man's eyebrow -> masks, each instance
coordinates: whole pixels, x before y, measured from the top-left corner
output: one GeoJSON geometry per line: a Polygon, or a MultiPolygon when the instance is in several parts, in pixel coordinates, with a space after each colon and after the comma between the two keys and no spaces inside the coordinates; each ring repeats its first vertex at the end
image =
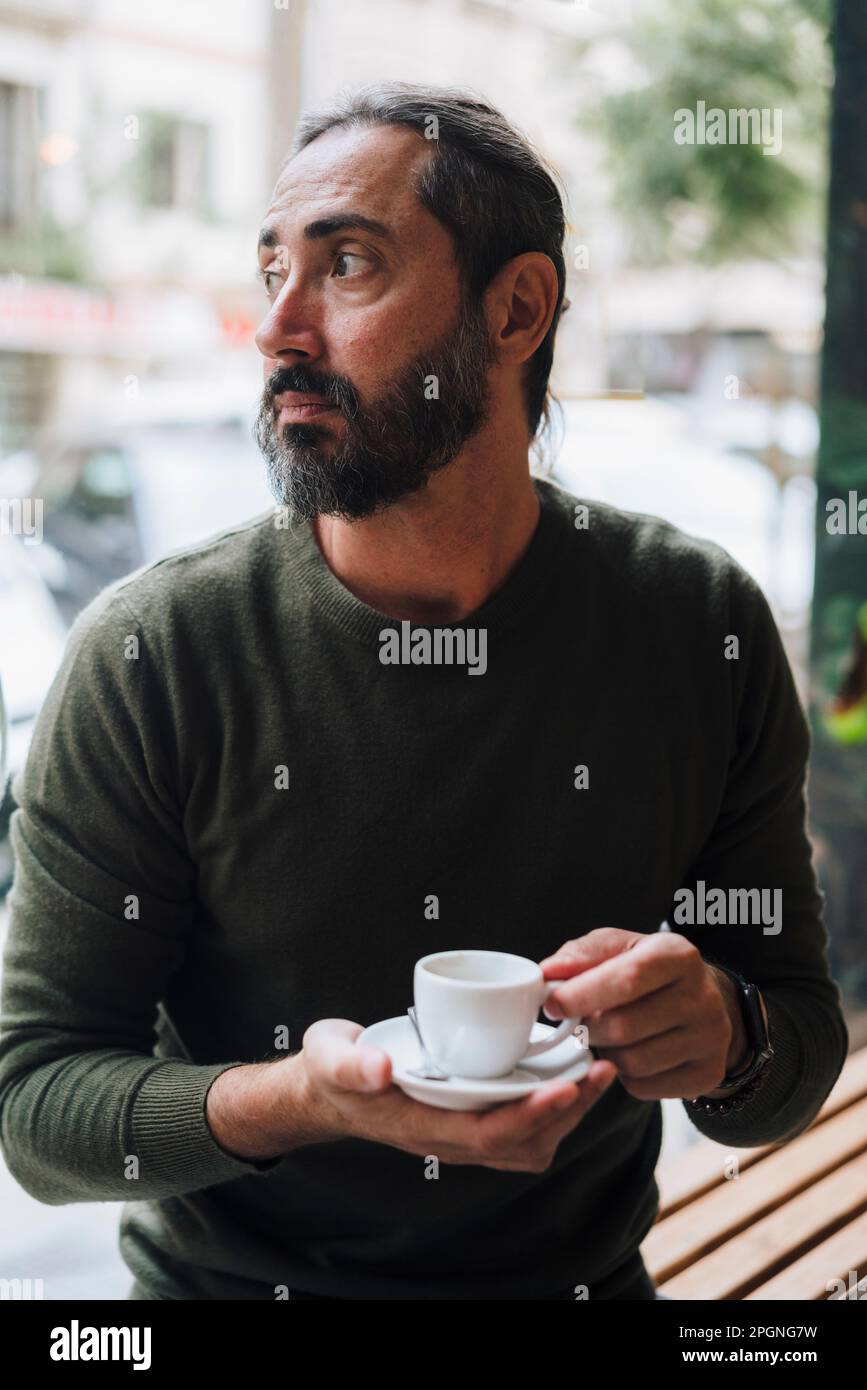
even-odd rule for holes
{"type": "MultiPolygon", "coordinates": [[[[346,211],[315,220],[304,227],[303,232],[305,239],[312,240],[320,239],[344,230],[362,230],[386,240],[393,240],[394,234],[386,225],[361,213],[346,211]]],[[[278,244],[277,231],[271,227],[264,227],[259,235],[258,248],[271,248],[278,244]]]]}

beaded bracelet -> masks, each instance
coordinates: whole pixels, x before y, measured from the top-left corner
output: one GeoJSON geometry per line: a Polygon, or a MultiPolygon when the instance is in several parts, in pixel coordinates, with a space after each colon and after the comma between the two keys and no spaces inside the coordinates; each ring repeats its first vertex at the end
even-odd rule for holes
{"type": "Polygon", "coordinates": [[[732,1111],[739,1111],[751,1100],[762,1084],[771,1058],[767,1058],[750,1081],[730,1096],[713,1100],[701,1096],[694,1099],[687,1099],[683,1102],[691,1109],[699,1111],[707,1115],[726,1115],[732,1111]]]}

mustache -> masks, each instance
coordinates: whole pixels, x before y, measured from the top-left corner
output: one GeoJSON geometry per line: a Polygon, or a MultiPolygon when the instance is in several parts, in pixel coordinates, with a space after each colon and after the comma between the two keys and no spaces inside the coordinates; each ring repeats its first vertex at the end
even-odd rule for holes
{"type": "Polygon", "coordinates": [[[299,364],[292,367],[278,367],[268,379],[263,392],[263,409],[273,409],[275,398],[286,392],[308,393],[323,396],[348,418],[353,418],[359,411],[358,396],[350,380],[346,377],[324,373],[299,364]]]}

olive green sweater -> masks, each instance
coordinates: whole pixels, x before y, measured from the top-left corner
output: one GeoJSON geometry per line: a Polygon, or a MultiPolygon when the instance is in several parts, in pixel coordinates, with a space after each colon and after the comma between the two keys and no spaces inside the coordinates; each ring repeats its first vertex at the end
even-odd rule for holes
{"type": "Polygon", "coordinates": [[[692,1122],[718,1142],[746,1147],[794,1137],[812,1120],[841,1070],[848,1043],[837,986],[828,975],[825,928],[804,825],[804,777],[810,734],[763,594],[725,552],[653,518],[590,503],[586,527],[570,493],[537,478],[542,513],[529,547],[501,589],[459,626],[486,631],[486,669],[472,675],[468,665],[382,663],[380,632],[401,625],[358,601],[327,567],[308,524],[287,528],[273,512],[143,569],[108,588],[79,616],[37,726],[11,824],[16,862],[0,1015],[0,1141],[18,1183],[42,1202],[123,1201],[120,1248],[144,1298],[274,1298],[278,1288],[355,1298],[531,1298],[581,1282],[594,1294],[634,1255],[656,1214],[661,1105],[634,1099],[616,1080],[541,1174],[444,1163],[430,1181],[422,1158],[362,1139],[310,1145],[261,1165],[232,1156],[210,1134],[204,1107],[209,1085],[227,1067],[295,1052],[313,1020],[337,1016],[365,1024],[406,1012],[416,958],[433,950],[483,946],[542,959],[568,939],[605,925],[651,933],[673,918],[674,893],[686,885],[782,890],[782,930],[770,934],[759,923],[673,927],[763,988],[777,1052],[763,1089],[739,1112],[692,1122]]]}

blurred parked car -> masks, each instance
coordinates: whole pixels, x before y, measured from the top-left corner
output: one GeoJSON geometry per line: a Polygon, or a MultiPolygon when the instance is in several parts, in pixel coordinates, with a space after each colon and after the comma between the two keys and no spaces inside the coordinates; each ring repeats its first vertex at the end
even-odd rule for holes
{"type": "Polygon", "coordinates": [[[44,499],[44,542],[62,559],[63,571],[45,574],[67,624],[103,587],[140,566],[183,546],[194,543],[275,505],[266,483],[265,466],[251,436],[249,418],[234,415],[218,422],[184,419],[141,422],[128,427],[92,428],[55,442],[44,441],[38,451],[33,495],[44,499]]]}
{"type": "Polygon", "coordinates": [[[40,438],[35,447],[0,462],[0,475],[6,495],[28,495],[42,502],[42,536],[38,544],[27,544],[18,536],[0,533],[0,670],[8,718],[8,776],[0,779],[0,897],[8,888],[11,866],[8,841],[11,778],[23,766],[35,718],[61,660],[68,628],[81,609],[105,587],[133,570],[183,546],[193,544],[275,506],[266,483],[265,466],[251,435],[252,419],[244,410],[229,409],[223,418],[214,419],[212,392],[199,406],[182,390],[176,408],[166,412],[152,391],[146,413],[87,428],[67,428],[62,436],[40,438]]]}
{"type": "Polygon", "coordinates": [[[747,453],[731,451],[702,436],[683,409],[659,398],[658,399],[563,401],[562,444],[552,472],[556,480],[578,497],[602,501],[623,509],[659,516],[689,534],[711,540],[722,546],[753,576],[792,629],[805,629],[812,590],[815,486],[811,478],[795,477],[781,490],[768,468],[747,453]]]}

